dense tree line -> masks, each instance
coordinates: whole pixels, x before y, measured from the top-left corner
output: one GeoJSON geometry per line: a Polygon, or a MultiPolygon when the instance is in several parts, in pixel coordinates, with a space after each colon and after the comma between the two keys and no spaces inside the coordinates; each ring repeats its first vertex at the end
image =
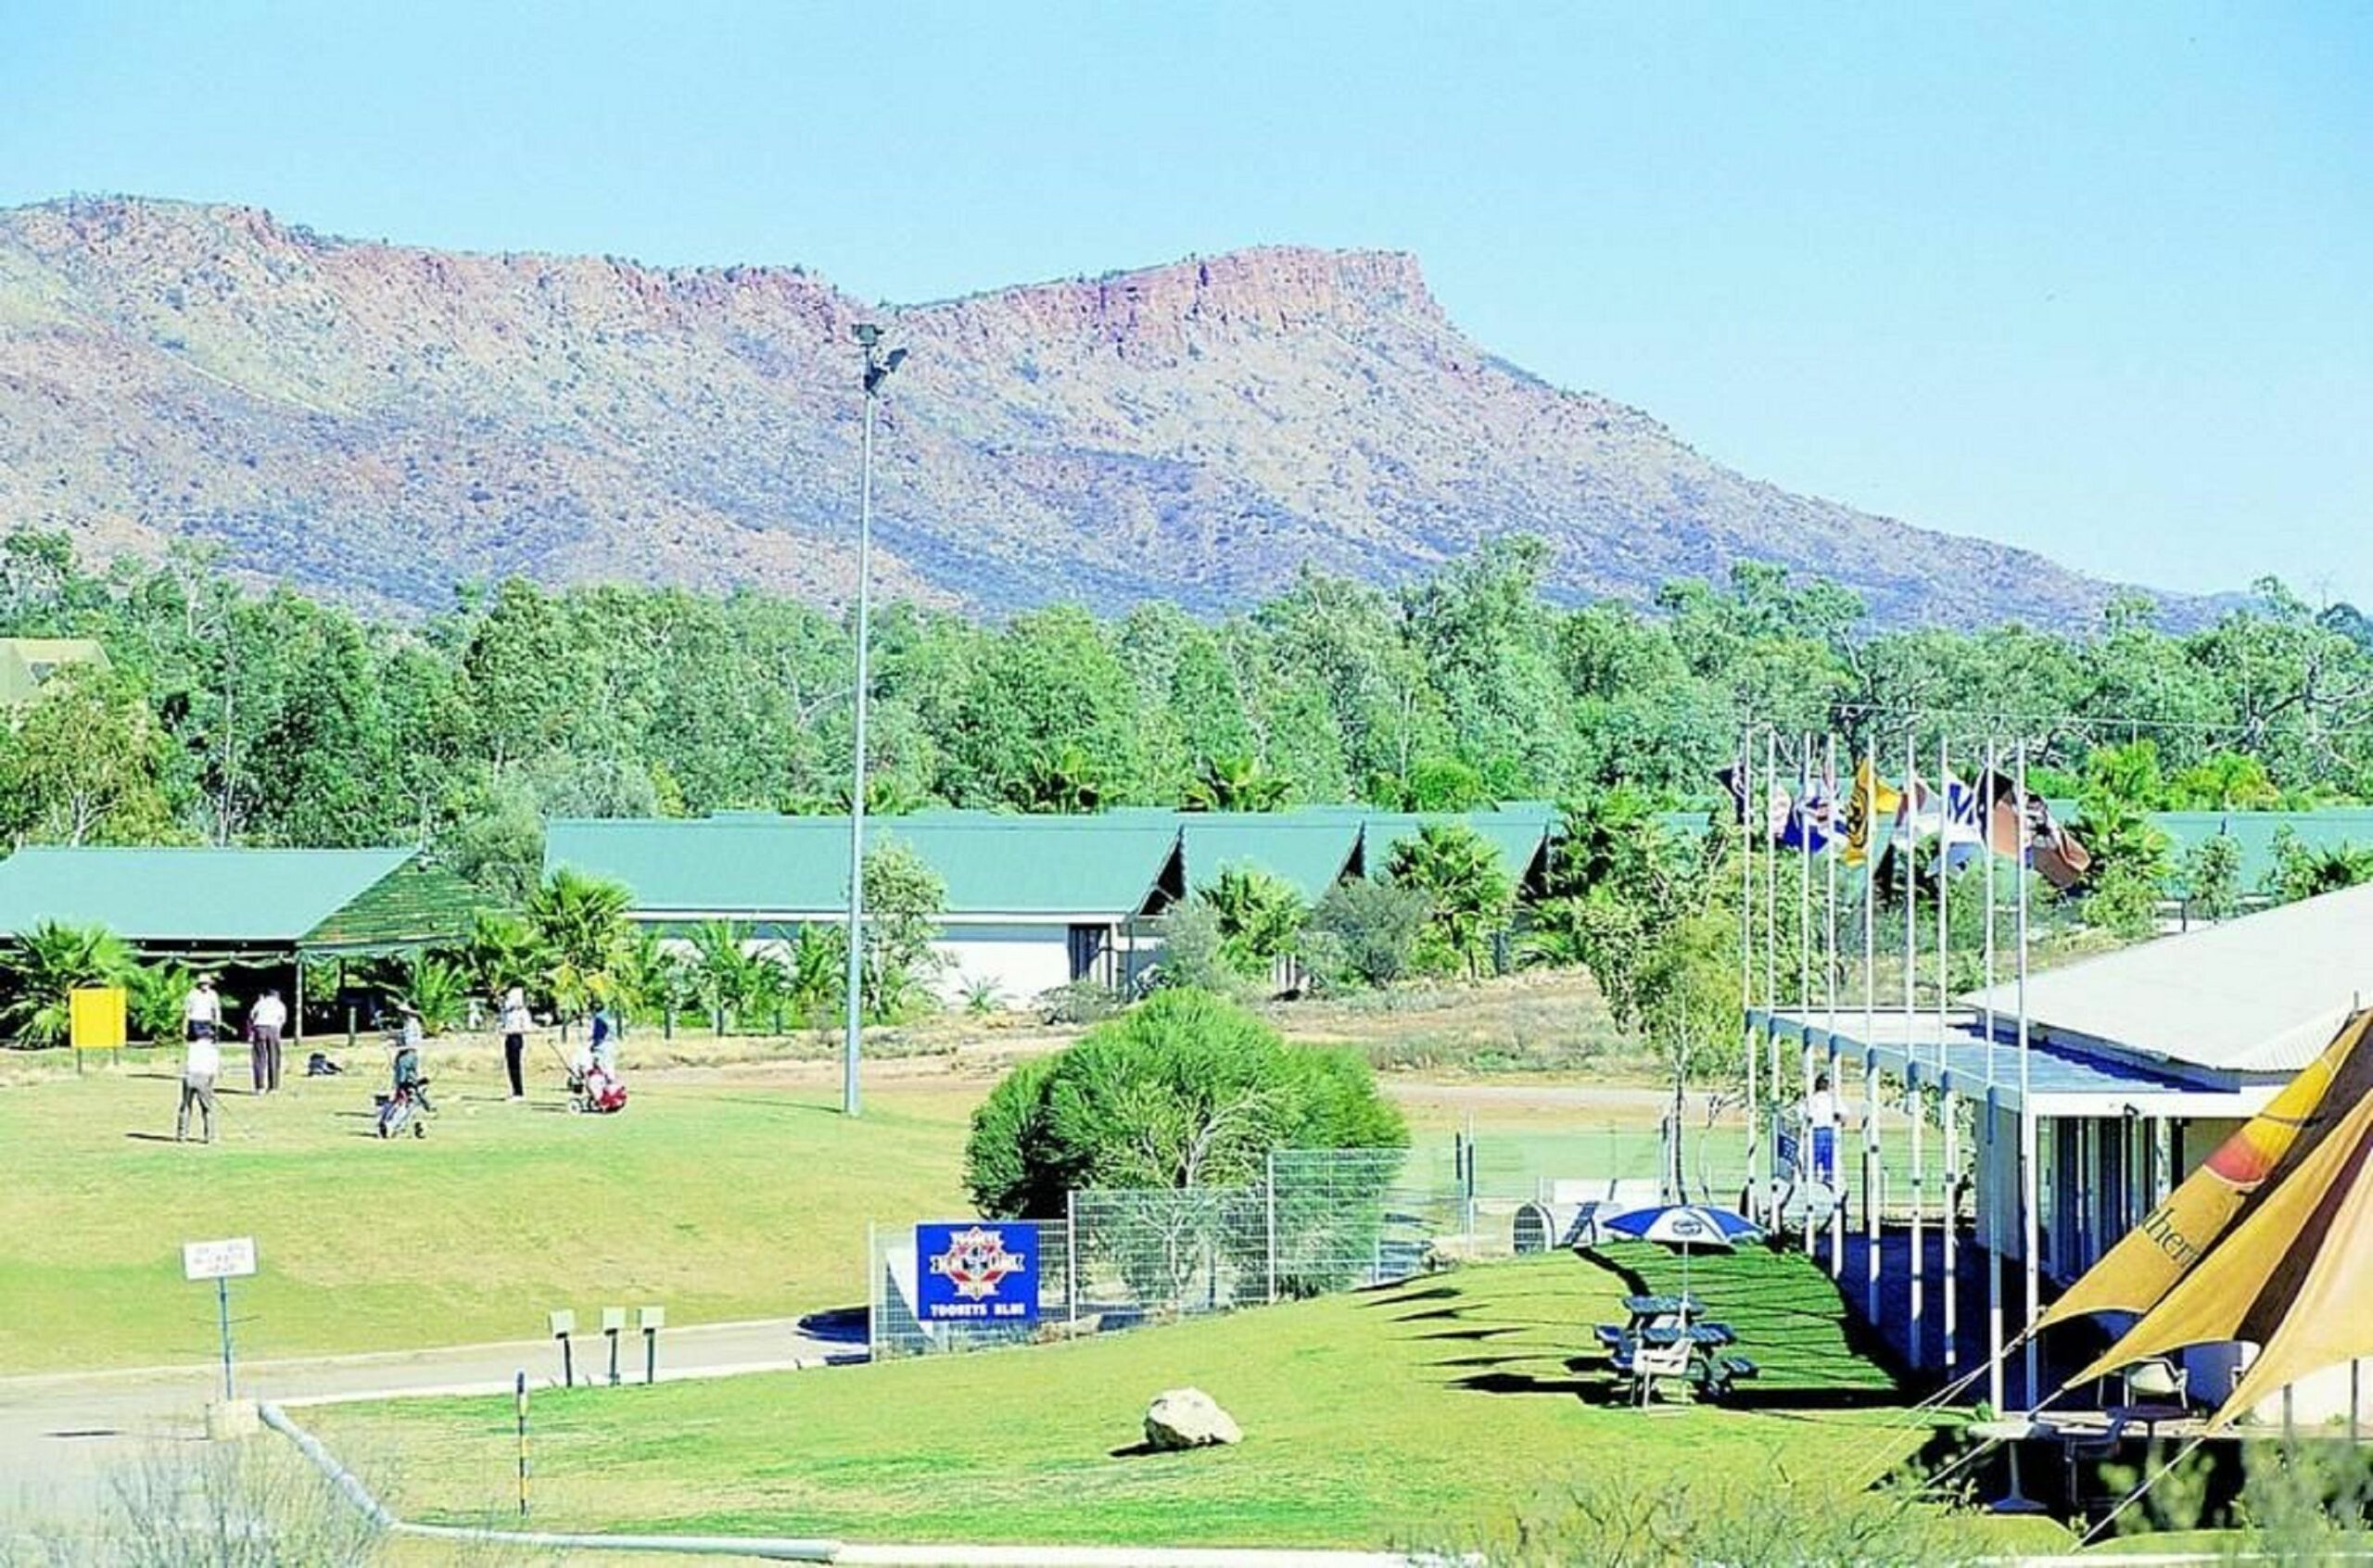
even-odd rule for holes
{"type": "MultiPolygon", "coordinates": [[[[1542,597],[1544,547],[1514,537],[1395,592],[1308,571],[1277,597],[1215,623],[1156,604],[1108,621],[1062,606],[989,625],[905,604],[877,617],[874,801],[888,811],[932,803],[1042,811],[1141,803],[1250,808],[1350,799],[1404,808],[1457,808],[1513,798],[1583,799],[1622,785],[1662,803],[1703,798],[1750,718],[1781,731],[1897,737],[1915,712],[1919,739],[2024,736],[2045,788],[2083,789],[2097,751],[2149,742],[2148,805],[2302,803],[2373,794],[2373,660],[2354,611],[2317,612],[2273,581],[2211,626],[2179,635],[2155,626],[2147,600],[2122,600],[2082,635],[2009,626],[1973,633],[1876,628],[1850,592],[1751,565],[1722,585],[1674,583],[1649,611],[1606,601],[1565,609],[1542,597]]],[[[92,569],[59,537],[21,531],[0,541],[0,633],[96,638],[113,668],[58,675],[0,736],[0,828],[13,842],[423,843],[495,892],[523,898],[534,880],[543,816],[841,808],[851,710],[849,627],[842,617],[785,598],[617,586],[550,590],[519,581],[461,589],[450,612],[414,625],[375,621],[281,588],[256,591],[190,550],[92,569]]]]}

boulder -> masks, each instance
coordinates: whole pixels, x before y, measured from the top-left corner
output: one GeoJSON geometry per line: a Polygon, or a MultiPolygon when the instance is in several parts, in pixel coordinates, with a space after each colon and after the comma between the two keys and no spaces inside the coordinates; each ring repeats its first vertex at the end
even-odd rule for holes
{"type": "Polygon", "coordinates": [[[1148,1407],[1143,1425],[1148,1447],[1160,1452],[1218,1445],[1239,1444],[1243,1435],[1237,1423],[1209,1396],[1197,1388],[1169,1390],[1158,1395],[1148,1407]]]}

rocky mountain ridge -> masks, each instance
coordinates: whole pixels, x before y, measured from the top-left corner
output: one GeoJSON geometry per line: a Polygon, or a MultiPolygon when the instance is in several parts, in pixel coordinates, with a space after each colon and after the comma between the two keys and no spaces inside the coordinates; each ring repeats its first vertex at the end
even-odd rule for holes
{"type": "Polygon", "coordinates": [[[911,353],[885,398],[877,474],[878,565],[888,591],[996,613],[1065,598],[1110,610],[1155,597],[1217,611],[1274,589],[1304,563],[1387,582],[1426,570],[1499,533],[1537,533],[1553,544],[1555,592],[1642,599],[1664,579],[1766,559],[1854,585],[1886,621],[2071,623],[2094,616],[2111,588],[2007,547],[1927,532],[1753,481],[1706,459],[1637,409],[1549,385],[1477,347],[1448,322],[1411,256],[1270,247],[903,308],[871,309],[797,267],[654,269],[615,259],[457,253],[323,237],[249,208],[81,197],[0,212],[0,524],[64,527],[99,550],[157,550],[176,537],[213,540],[238,570],[400,610],[442,607],[463,578],[643,579],[717,588],[747,582],[830,601],[851,585],[859,422],[852,326],[879,319],[911,353]]]}

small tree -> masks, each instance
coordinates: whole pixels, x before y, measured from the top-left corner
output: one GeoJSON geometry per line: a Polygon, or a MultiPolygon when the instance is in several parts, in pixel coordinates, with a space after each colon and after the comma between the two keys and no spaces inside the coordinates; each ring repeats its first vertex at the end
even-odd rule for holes
{"type": "Polygon", "coordinates": [[[394,991],[400,999],[409,1004],[419,1015],[425,1034],[445,1033],[462,1023],[467,1005],[467,980],[462,967],[440,956],[424,953],[412,955],[400,970],[394,991]]]}
{"type": "Polygon", "coordinates": [[[1424,893],[1429,904],[1429,921],[1448,952],[1465,965],[1469,980],[1478,979],[1487,936],[1504,926],[1511,911],[1515,889],[1495,848],[1470,827],[1455,822],[1425,825],[1415,836],[1392,846],[1387,870],[1393,884],[1424,893]]]}
{"type": "Polygon", "coordinates": [[[1302,951],[1305,963],[1324,983],[1336,984],[1355,981],[1380,988],[1390,985],[1407,973],[1417,939],[1430,914],[1431,906],[1424,893],[1383,881],[1353,878],[1338,883],[1323,897],[1304,927],[1302,951]]]}
{"type": "Polygon", "coordinates": [[[1216,915],[1225,959],[1238,973],[1254,978],[1265,977],[1275,961],[1291,951],[1307,914],[1300,895],[1290,884],[1272,874],[1252,867],[1223,866],[1215,882],[1199,891],[1197,898],[1209,904],[1216,915]]]}
{"type": "Polygon", "coordinates": [[[1207,993],[1165,990],[1123,1016],[1097,1026],[1066,1050],[1015,1069],[976,1111],[967,1150],[966,1182],[983,1213],[1010,1216],[1057,1216],[1073,1187],[1169,1188],[1240,1185],[1260,1177],[1269,1152],[1283,1148],[1402,1148],[1408,1140],[1399,1111],[1377,1092],[1365,1059],[1350,1051],[1290,1047],[1254,1014],[1207,993]]]}
{"type": "Polygon", "coordinates": [[[19,1040],[39,1047],[63,1043],[70,1033],[70,996],[73,990],[127,984],[134,967],[129,948],[106,927],[44,920],[25,933],[5,957],[0,957],[11,995],[0,1013],[0,1023],[19,1040]]]}
{"type": "Polygon", "coordinates": [[[1156,980],[1161,989],[1182,988],[1224,994],[1235,989],[1239,980],[1225,954],[1225,939],[1218,911],[1209,902],[1192,898],[1173,906],[1158,921],[1161,949],[1156,980]]]}
{"type": "Polygon", "coordinates": [[[773,967],[750,950],[748,929],[729,919],[703,922],[692,933],[692,978],[694,991],[719,1034],[755,1002],[769,979],[763,971],[773,967]]]}
{"type": "Polygon", "coordinates": [[[462,951],[461,963],[471,983],[482,995],[498,1004],[511,987],[537,988],[548,966],[543,957],[536,930],[521,917],[499,911],[480,911],[475,918],[469,939],[462,951]]]}
{"type": "Polygon", "coordinates": [[[525,914],[536,936],[546,988],[557,1006],[569,1015],[581,1013],[596,1001],[608,1001],[615,987],[615,972],[631,932],[627,915],[631,895],[624,886],[562,866],[530,898],[525,914]]]}
{"type": "Polygon", "coordinates": [[[2221,832],[2196,844],[2185,858],[2183,873],[2191,911],[2209,920],[2223,920],[2236,912],[2239,904],[2241,852],[2238,841],[2231,835],[2221,832]]]}
{"type": "Polygon", "coordinates": [[[192,972],[182,965],[169,960],[136,965],[126,974],[128,1025],[137,1037],[160,1043],[177,1038],[184,1026],[185,1000],[196,980],[192,972]]]}
{"type": "Polygon", "coordinates": [[[1186,787],[1181,803],[1186,810],[1200,812],[1275,812],[1283,808],[1293,791],[1290,781],[1271,770],[1258,757],[1232,754],[1206,758],[1199,764],[1196,778],[1186,787]]]}
{"type": "Polygon", "coordinates": [[[893,841],[868,850],[865,862],[866,905],[864,980],[866,1011],[880,1018],[919,1004],[922,989],[939,967],[939,958],[933,945],[945,910],[945,883],[909,845],[893,841]]]}
{"type": "Polygon", "coordinates": [[[2267,879],[2268,890],[2278,902],[2289,903],[2373,881],[2373,847],[2346,842],[2323,846],[2308,846],[2288,824],[2277,830],[2273,845],[2275,865],[2267,879]]]}

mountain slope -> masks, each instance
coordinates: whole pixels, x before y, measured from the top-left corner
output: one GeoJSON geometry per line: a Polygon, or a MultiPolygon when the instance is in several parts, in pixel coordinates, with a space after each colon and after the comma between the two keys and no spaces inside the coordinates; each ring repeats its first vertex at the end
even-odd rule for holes
{"type": "Polygon", "coordinates": [[[1548,537],[1559,593],[1640,598],[1672,575],[1718,575],[1738,558],[1772,560],[1852,583],[1891,622],[2089,618],[2110,590],[2024,551],[1923,531],[1755,482],[1702,458],[1638,410],[1550,386],[1478,348],[1445,320],[1410,257],[1271,248],[880,312],[796,268],[650,269],[610,259],[467,255],[323,238],[250,209],[82,198],[0,212],[0,523],[63,526],[103,549],[155,549],[175,537],[217,540],[238,569],[395,606],[440,607],[460,577],[641,578],[714,588],[744,581],[832,599],[852,583],[858,421],[850,327],[882,318],[913,354],[892,386],[879,455],[879,564],[888,589],[995,611],[1073,597],[1106,609],[1157,596],[1208,609],[1239,603],[1288,579],[1301,563],[1390,581],[1510,531],[1548,537]]]}

